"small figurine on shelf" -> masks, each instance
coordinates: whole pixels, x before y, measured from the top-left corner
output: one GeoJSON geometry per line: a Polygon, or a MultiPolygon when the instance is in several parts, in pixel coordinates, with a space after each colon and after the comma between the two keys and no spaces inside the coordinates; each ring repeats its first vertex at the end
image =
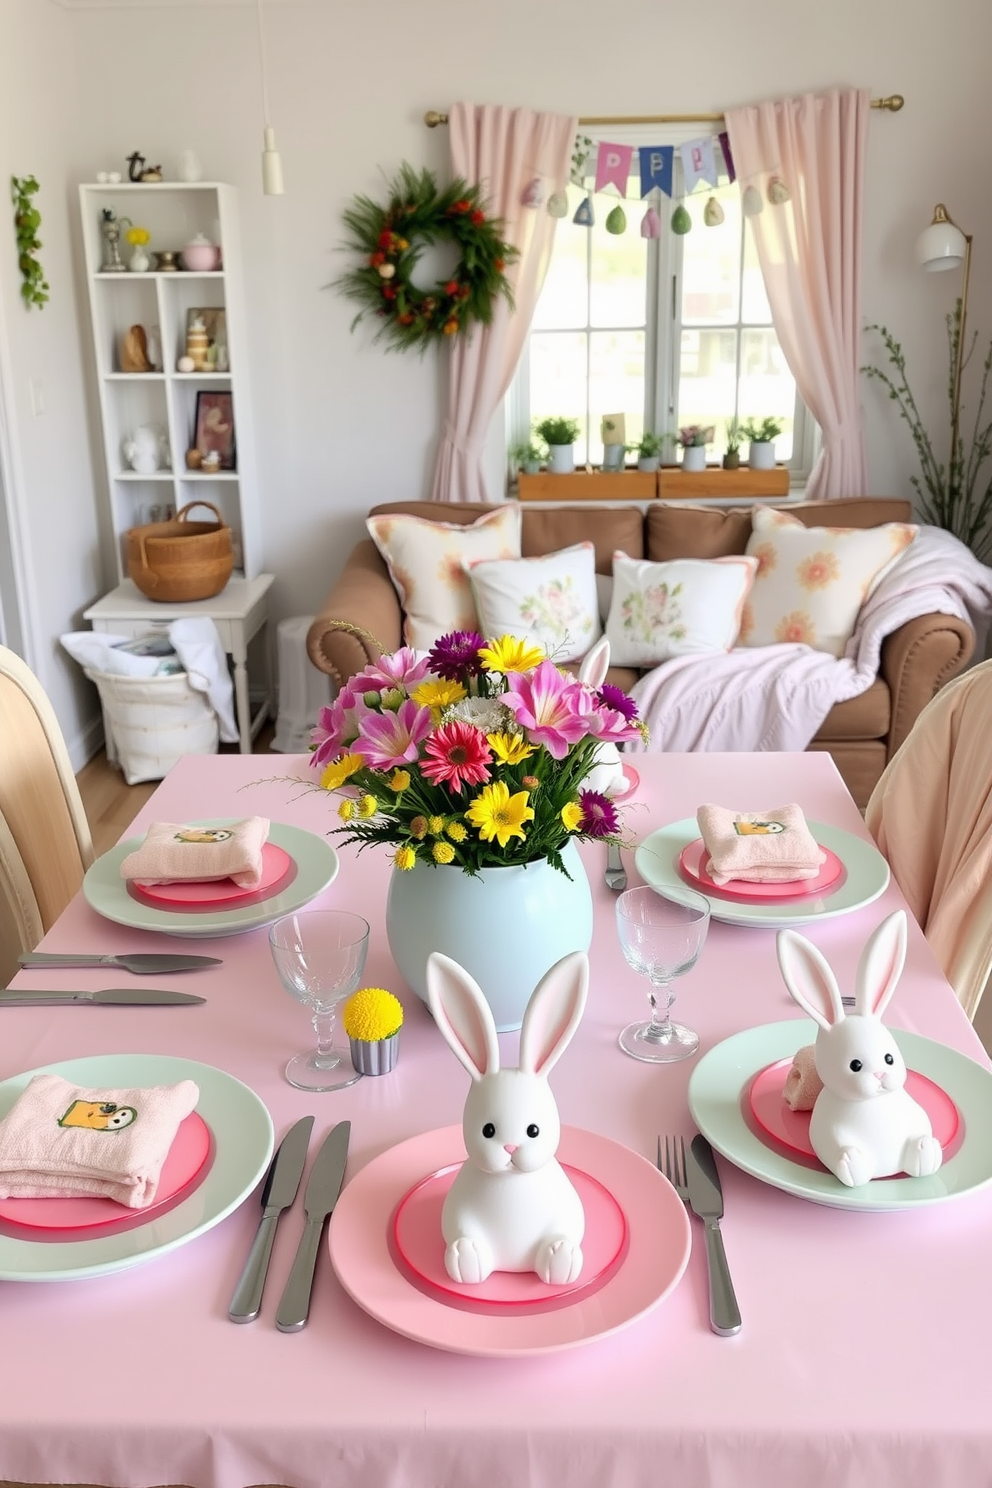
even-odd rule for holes
{"type": "Polygon", "coordinates": [[[209,348],[209,338],[207,328],[202,316],[198,314],[192,318],[187,330],[186,345],[186,356],[192,359],[195,371],[205,370],[207,364],[207,356],[209,348]]]}
{"type": "Polygon", "coordinates": [[[139,226],[130,226],[126,233],[126,239],[133,249],[127,268],[132,272],[147,273],[152,265],[147,248],[151,236],[148,230],[139,226]]]}
{"type": "Polygon", "coordinates": [[[211,450],[203,454],[201,462],[201,468],[204,473],[209,474],[215,474],[221,469],[221,457],[219,451],[215,450],[211,450]]]}
{"type": "Polygon", "coordinates": [[[186,467],[191,470],[199,470],[203,462],[203,453],[197,448],[194,447],[187,450],[185,458],[186,467]]]}
{"type": "Polygon", "coordinates": [[[129,180],[135,183],[139,182],[141,178],[141,173],[146,163],[145,157],[135,150],[130,156],[126,157],[129,169],[129,180]]]}
{"type": "Polygon", "coordinates": [[[142,171],[139,179],[143,183],[148,183],[161,182],[163,178],[162,173],[161,164],[148,167],[142,171]]]}
{"type": "Polygon", "coordinates": [[[113,208],[102,208],[101,217],[101,231],[105,241],[104,260],[99,268],[101,273],[125,271],[125,265],[121,259],[119,247],[121,230],[126,225],[129,229],[132,225],[130,219],[117,216],[113,208]]]}
{"type": "Polygon", "coordinates": [[[120,351],[120,371],[127,373],[146,373],[153,370],[152,363],[148,355],[147,336],[143,325],[133,325],[123,334],[120,351]]]}

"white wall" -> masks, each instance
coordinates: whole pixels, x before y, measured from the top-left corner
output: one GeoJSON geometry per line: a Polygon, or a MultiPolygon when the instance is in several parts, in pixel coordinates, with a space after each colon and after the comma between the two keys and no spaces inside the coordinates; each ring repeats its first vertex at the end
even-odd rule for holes
{"type": "MultiPolygon", "coordinates": [[[[500,0],[495,7],[461,1],[264,0],[270,107],[287,181],[284,198],[264,198],[260,186],[261,107],[255,6],[236,0],[201,0],[197,5],[102,0],[0,0],[6,33],[8,11],[55,60],[21,69],[4,41],[3,161],[11,160],[10,121],[28,119],[39,143],[19,169],[39,172],[51,215],[49,259],[65,296],[65,210],[77,181],[118,166],[134,148],[172,172],[184,145],[195,146],[207,175],[239,186],[251,324],[252,376],[264,517],[265,567],[275,573],[274,615],[310,612],[322,598],[374,501],[428,494],[444,374],[439,357],[386,355],[363,330],[349,335],[352,305],[324,286],[348,261],[336,250],[342,210],[357,191],[377,195],[401,161],[445,170],[447,133],[425,129],[423,113],[462,98],[593,114],[709,111],[758,99],[847,84],[906,95],[903,113],[872,115],[864,227],[864,315],[885,322],[904,345],[918,401],[934,434],[944,421],[947,372],[943,319],[957,291],[957,275],[924,276],[914,267],[913,242],[939,199],[975,238],[970,319],[986,346],[992,331],[992,201],[987,190],[992,107],[986,66],[992,47],[992,9],[985,0],[945,0],[938,13],[922,0],[714,0],[702,11],[631,0],[618,12],[588,0],[500,0]]],[[[94,522],[89,487],[91,460],[75,387],[80,353],[75,315],[63,300],[11,337],[22,438],[37,500],[59,503],[72,530],[59,534],[63,611],[50,593],[42,619],[46,636],[61,630],[92,581],[94,522]],[[27,388],[41,323],[54,348],[43,369],[65,392],[44,419],[30,420],[27,388]],[[42,480],[36,460],[58,467],[42,480]]],[[[872,383],[864,386],[871,491],[907,495],[915,458],[908,432],[872,383]]],[[[5,305],[14,306],[11,243],[0,241],[0,271],[5,305]]],[[[49,515],[32,512],[32,536],[47,553],[49,515]]]]}

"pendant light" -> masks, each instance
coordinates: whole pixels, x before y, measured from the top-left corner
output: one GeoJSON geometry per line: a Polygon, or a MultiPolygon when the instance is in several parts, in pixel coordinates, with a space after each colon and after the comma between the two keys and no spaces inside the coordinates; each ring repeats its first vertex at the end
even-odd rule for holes
{"type": "Polygon", "coordinates": [[[263,135],[262,172],[263,193],[267,195],[284,195],[284,189],[281,159],[276,146],[274,129],[270,127],[266,78],[265,55],[262,21],[262,7],[261,0],[256,0],[264,128],[263,135]]]}

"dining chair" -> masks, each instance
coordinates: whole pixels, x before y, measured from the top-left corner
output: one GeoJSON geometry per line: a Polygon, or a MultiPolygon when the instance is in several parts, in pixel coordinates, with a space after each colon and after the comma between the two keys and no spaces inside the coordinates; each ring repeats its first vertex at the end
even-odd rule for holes
{"type": "Polygon", "coordinates": [[[90,829],[59,723],[41,684],[23,660],[0,645],[0,974],[4,985],[16,971],[18,953],[34,949],[80,887],[85,871],[95,858],[90,829]]]}
{"type": "Polygon", "coordinates": [[[973,1021],[992,968],[992,660],[984,661],[945,686],[919,714],[913,727],[879,779],[866,808],[865,821],[966,1013],[973,1021]]]}

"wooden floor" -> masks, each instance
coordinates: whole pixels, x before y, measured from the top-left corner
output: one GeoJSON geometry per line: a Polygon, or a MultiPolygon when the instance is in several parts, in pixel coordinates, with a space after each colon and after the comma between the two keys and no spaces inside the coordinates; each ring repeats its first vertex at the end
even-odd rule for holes
{"type": "MultiPolygon", "coordinates": [[[[118,842],[138,812],[153,793],[159,782],[151,781],[131,786],[127,785],[120,770],[107,762],[106,753],[102,750],[76,775],[93,838],[95,852],[100,856],[118,842]]],[[[254,743],[253,754],[271,754],[272,726],[267,724],[262,727],[254,743]]],[[[237,752],[237,745],[221,745],[221,752],[237,752]]]]}

